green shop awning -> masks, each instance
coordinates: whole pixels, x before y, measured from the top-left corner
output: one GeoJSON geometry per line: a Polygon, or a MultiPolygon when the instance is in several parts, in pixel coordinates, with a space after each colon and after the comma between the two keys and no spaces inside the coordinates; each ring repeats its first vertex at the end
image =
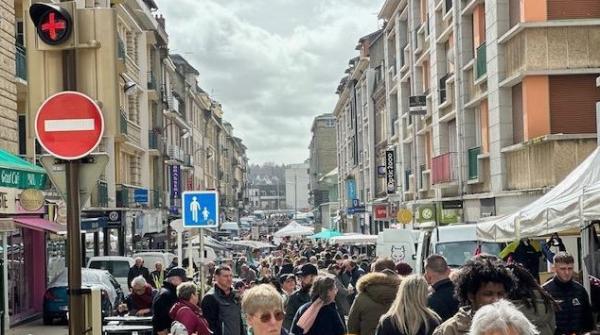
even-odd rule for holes
{"type": "Polygon", "coordinates": [[[0,187],[4,187],[22,189],[34,188],[33,189],[43,190],[47,188],[47,177],[46,170],[23,159],[18,156],[1,149],[0,150],[0,187]]]}

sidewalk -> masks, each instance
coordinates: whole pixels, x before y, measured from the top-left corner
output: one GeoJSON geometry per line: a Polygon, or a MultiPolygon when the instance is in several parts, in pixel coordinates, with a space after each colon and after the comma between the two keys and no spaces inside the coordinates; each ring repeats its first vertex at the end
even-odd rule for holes
{"type": "Polygon", "coordinates": [[[49,326],[43,325],[42,319],[38,319],[26,324],[18,326],[14,328],[8,330],[7,335],[68,335],[68,326],[65,324],[60,324],[49,326]]]}

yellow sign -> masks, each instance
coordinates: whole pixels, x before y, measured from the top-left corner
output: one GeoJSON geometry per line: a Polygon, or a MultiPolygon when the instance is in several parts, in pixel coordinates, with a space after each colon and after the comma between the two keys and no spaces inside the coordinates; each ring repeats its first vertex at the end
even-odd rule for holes
{"type": "Polygon", "coordinates": [[[36,211],[43,207],[44,203],[44,195],[41,191],[34,189],[27,189],[22,191],[20,195],[20,204],[22,208],[28,211],[36,211]]]}
{"type": "Polygon", "coordinates": [[[397,218],[397,219],[400,223],[407,224],[412,222],[413,216],[411,211],[407,209],[401,209],[398,211],[397,218]]]}

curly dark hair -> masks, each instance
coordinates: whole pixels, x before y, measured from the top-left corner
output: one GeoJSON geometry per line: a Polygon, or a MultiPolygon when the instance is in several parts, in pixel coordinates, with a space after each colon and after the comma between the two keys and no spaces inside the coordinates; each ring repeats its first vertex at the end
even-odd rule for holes
{"type": "Polygon", "coordinates": [[[475,295],[482,286],[488,283],[501,283],[504,287],[506,292],[510,292],[515,283],[514,278],[503,262],[494,257],[478,257],[468,261],[460,270],[455,282],[456,292],[456,296],[461,305],[470,306],[471,302],[468,295],[475,295]]]}
{"type": "Polygon", "coordinates": [[[515,284],[509,295],[509,299],[521,301],[526,307],[531,308],[537,313],[537,305],[535,301],[541,298],[544,302],[547,313],[550,308],[554,311],[558,310],[559,306],[555,300],[540,286],[533,276],[524,266],[519,263],[508,264],[507,267],[512,273],[515,279],[515,284]]]}

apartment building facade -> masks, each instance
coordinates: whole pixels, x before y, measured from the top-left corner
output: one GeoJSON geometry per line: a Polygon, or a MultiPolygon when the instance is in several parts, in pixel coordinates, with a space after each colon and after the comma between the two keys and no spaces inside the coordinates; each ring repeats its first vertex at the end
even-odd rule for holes
{"type": "Polygon", "coordinates": [[[310,184],[309,203],[315,212],[315,222],[318,226],[321,222],[321,215],[320,208],[322,204],[335,201],[336,203],[338,199],[329,199],[329,187],[324,183],[322,178],[337,166],[336,143],[335,118],[334,114],[323,114],[314,118],[311,130],[312,137],[309,147],[309,159],[310,165],[309,172],[310,184]]]}
{"type": "Polygon", "coordinates": [[[557,184],[596,147],[596,102],[600,97],[600,91],[595,84],[600,64],[599,53],[593,46],[600,33],[600,4],[588,1],[535,1],[513,0],[488,1],[478,0],[385,0],[378,15],[384,24],[382,30],[359,39],[359,56],[351,60],[337,91],[339,98],[333,113],[336,118],[339,194],[344,230],[376,233],[396,222],[396,213],[401,207],[411,210],[415,225],[433,221],[439,224],[470,223],[485,217],[512,213],[532,201],[557,184]]]}

